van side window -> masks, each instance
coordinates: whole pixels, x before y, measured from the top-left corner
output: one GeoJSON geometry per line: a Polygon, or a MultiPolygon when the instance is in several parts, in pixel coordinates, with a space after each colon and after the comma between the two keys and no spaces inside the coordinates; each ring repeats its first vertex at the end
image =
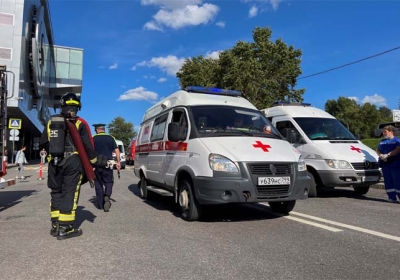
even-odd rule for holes
{"type": "Polygon", "coordinates": [[[288,133],[295,133],[296,137],[295,139],[292,139],[292,143],[297,142],[298,142],[300,138],[300,134],[298,131],[290,121],[282,121],[276,123],[276,127],[280,133],[281,133],[284,138],[288,139],[288,133]]]}
{"type": "Polygon", "coordinates": [[[166,124],[167,119],[168,115],[164,115],[160,117],[156,119],[155,119],[152,131],[150,140],[152,141],[163,140],[166,124]]]}
{"type": "Polygon", "coordinates": [[[179,124],[179,131],[180,135],[186,139],[187,138],[188,128],[188,123],[185,111],[178,109],[173,112],[172,121],[170,122],[174,122],[179,124]]]}
{"type": "Polygon", "coordinates": [[[140,128],[140,130],[139,135],[140,135],[139,139],[141,144],[148,143],[150,139],[150,123],[149,123],[144,126],[140,128]]]}

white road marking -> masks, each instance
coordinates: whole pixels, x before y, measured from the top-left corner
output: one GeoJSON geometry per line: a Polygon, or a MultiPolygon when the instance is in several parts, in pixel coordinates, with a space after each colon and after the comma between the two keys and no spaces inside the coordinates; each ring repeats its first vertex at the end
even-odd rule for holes
{"type": "MultiPolygon", "coordinates": [[[[343,231],[343,230],[332,227],[325,225],[302,219],[295,217],[282,215],[273,211],[268,209],[268,213],[269,212],[274,215],[291,220],[299,222],[305,224],[320,228],[330,231],[335,232],[339,232],[343,231]]],[[[259,203],[259,204],[267,206],[269,206],[269,204],[265,203],[259,203]]]]}
{"type": "Polygon", "coordinates": [[[324,225],[316,223],[302,219],[290,216],[281,216],[287,219],[299,222],[305,224],[317,227],[330,231],[335,232],[340,232],[344,230],[339,229],[324,225]]]}
{"type": "Polygon", "coordinates": [[[289,213],[292,215],[295,215],[313,220],[333,225],[341,227],[346,228],[364,233],[370,234],[376,236],[392,240],[400,242],[400,237],[387,234],[367,229],[342,223],[336,222],[321,218],[293,211],[289,213]]]}

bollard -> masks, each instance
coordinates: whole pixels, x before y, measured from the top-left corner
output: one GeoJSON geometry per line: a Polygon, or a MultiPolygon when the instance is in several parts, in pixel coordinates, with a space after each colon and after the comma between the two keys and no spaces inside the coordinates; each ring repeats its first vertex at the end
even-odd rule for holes
{"type": "Polygon", "coordinates": [[[42,177],[43,174],[42,169],[43,165],[42,160],[40,163],[39,176],[38,180],[43,180],[43,175],[42,177]]]}

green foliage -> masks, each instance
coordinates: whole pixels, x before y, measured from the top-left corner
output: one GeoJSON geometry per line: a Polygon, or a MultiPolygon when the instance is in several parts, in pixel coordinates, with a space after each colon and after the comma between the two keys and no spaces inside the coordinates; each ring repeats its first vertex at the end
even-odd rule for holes
{"type": "Polygon", "coordinates": [[[361,140],[361,142],[375,151],[376,150],[381,139],[382,138],[373,138],[369,139],[365,139],[361,140]]]}
{"type": "Polygon", "coordinates": [[[362,139],[367,138],[374,137],[374,131],[379,123],[393,120],[392,119],[392,113],[390,109],[386,107],[380,107],[379,109],[374,105],[367,103],[360,105],[354,100],[344,97],[339,97],[338,100],[328,100],[325,104],[325,111],[337,118],[344,125],[356,136],[360,136],[362,139]]]}
{"type": "Polygon", "coordinates": [[[242,91],[244,97],[254,104],[259,110],[271,106],[273,102],[282,100],[301,102],[305,89],[296,90],[297,77],[302,73],[300,66],[302,51],[286,44],[280,38],[274,42],[270,41],[272,32],[269,28],[264,28],[256,27],[253,31],[253,38],[254,42],[244,42],[240,41],[231,49],[226,50],[220,53],[219,59],[204,58],[201,56],[187,59],[177,75],[182,88],[192,85],[201,86],[209,86],[242,91]]]}
{"type": "Polygon", "coordinates": [[[134,124],[130,122],[126,122],[124,118],[120,117],[116,117],[112,122],[108,124],[107,129],[108,127],[108,133],[113,136],[116,138],[114,139],[120,140],[124,143],[125,149],[126,150],[129,145],[131,141],[136,135],[137,134],[134,130],[134,124]]]}

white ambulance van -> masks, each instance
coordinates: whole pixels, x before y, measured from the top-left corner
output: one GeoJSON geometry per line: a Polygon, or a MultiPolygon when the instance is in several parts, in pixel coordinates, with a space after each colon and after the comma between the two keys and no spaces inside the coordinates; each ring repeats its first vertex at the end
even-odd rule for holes
{"type": "Polygon", "coordinates": [[[135,175],[140,178],[139,188],[142,199],[146,199],[155,193],[168,196],[173,196],[181,208],[182,218],[188,221],[197,220],[200,216],[202,206],[213,204],[268,202],[273,211],[287,214],[292,210],[297,199],[305,199],[308,195],[309,179],[304,161],[298,151],[284,139],[261,112],[256,109],[251,103],[242,97],[240,91],[198,87],[192,86],[174,93],[159,102],[146,111],[138,134],[134,168],[135,175]]]}
{"type": "Polygon", "coordinates": [[[334,117],[323,110],[313,107],[308,103],[275,102],[273,107],[261,110],[277,129],[295,148],[301,152],[306,162],[308,173],[311,180],[311,184],[309,188],[309,196],[313,197],[317,196],[317,190],[321,187],[353,187],[355,192],[360,195],[365,195],[368,191],[370,186],[379,182],[381,174],[378,165],[378,157],[375,151],[371,149],[358,140],[334,117]]]}

